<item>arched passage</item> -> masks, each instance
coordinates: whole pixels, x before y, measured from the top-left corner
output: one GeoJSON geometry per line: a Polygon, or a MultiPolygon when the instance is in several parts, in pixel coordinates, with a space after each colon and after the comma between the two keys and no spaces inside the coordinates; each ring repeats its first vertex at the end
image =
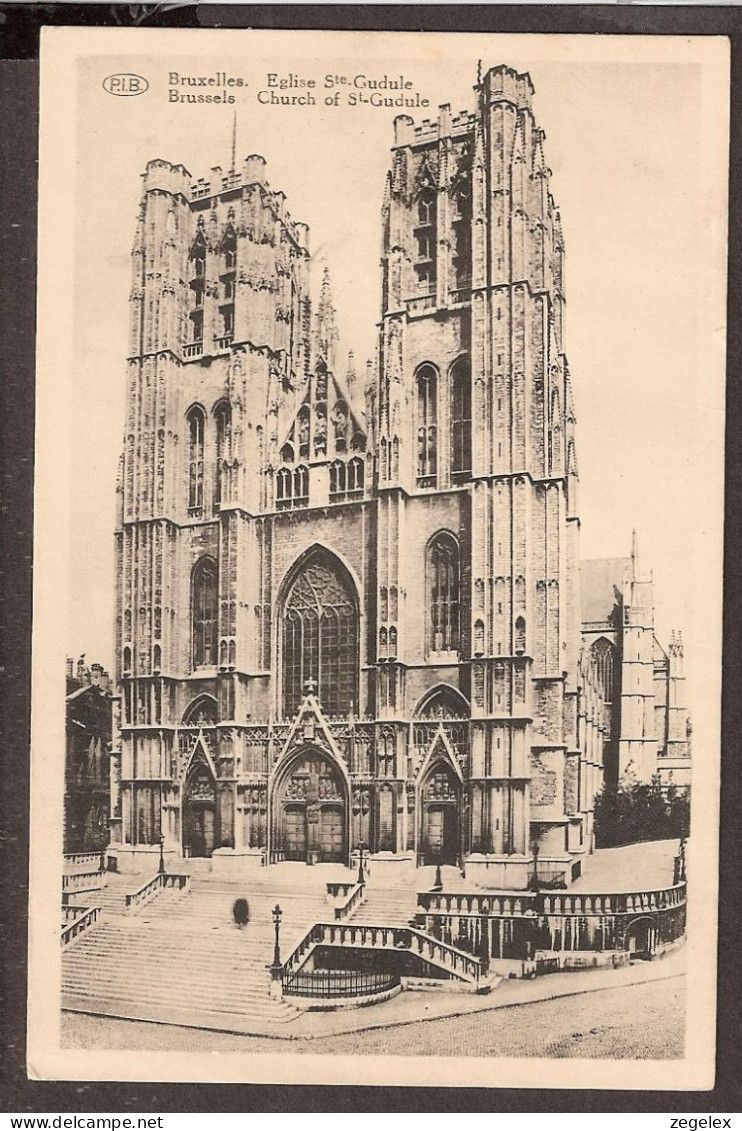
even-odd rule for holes
{"type": "Polygon", "coordinates": [[[349,797],[345,777],[331,756],[310,745],[298,752],[278,775],[272,789],[271,822],[271,856],[273,860],[294,860],[308,863],[337,862],[347,863],[349,851],[349,797]]]}
{"type": "Polygon", "coordinates": [[[626,930],[626,948],[632,958],[650,960],[653,956],[656,947],[657,933],[652,918],[648,916],[641,916],[631,921],[626,930]]]}
{"type": "Polygon", "coordinates": [[[460,846],[461,783],[452,766],[442,758],[432,762],[421,783],[420,790],[420,822],[419,855],[421,864],[457,864],[460,846]]]}
{"type": "Polygon", "coordinates": [[[217,844],[217,827],[216,784],[210,767],[203,757],[194,757],[186,778],[183,794],[182,814],[183,842],[183,853],[185,857],[210,857],[217,844]]]}

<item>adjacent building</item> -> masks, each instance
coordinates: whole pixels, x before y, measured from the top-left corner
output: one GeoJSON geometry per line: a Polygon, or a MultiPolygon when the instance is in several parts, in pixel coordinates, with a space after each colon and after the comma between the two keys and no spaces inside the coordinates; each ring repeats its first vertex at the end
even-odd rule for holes
{"type": "Polygon", "coordinates": [[[112,733],[112,698],[109,675],[99,663],[88,668],[83,655],[76,663],[71,659],[67,659],[66,682],[66,748],[63,839],[65,853],[101,851],[109,844],[110,786],[110,753],[112,733]]]}

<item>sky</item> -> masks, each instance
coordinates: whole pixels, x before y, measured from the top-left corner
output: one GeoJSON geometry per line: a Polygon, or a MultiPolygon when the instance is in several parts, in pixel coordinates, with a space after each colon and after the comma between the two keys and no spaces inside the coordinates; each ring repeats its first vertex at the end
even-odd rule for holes
{"type": "MultiPolygon", "coordinates": [[[[70,371],[56,374],[69,390],[68,453],[68,549],[67,653],[111,666],[114,609],[113,542],[116,467],[123,434],[130,256],[144,167],[155,156],[186,165],[195,179],[230,163],[233,109],[237,111],[237,156],[264,155],[270,185],[285,192],[290,215],[309,224],[315,289],[326,265],[330,270],[343,351],[353,348],[358,369],[374,352],[379,305],[380,209],[396,108],[325,106],[325,76],[403,77],[431,106],[407,111],[418,122],[449,102],[453,111],[473,108],[478,59],[486,66],[504,62],[532,76],[536,121],[546,132],[545,151],[566,240],[566,347],[576,396],[582,557],[626,556],[636,527],[642,567],[654,574],[657,631],[664,641],[674,627],[692,641],[698,633],[698,586],[722,586],[697,549],[720,539],[723,429],[723,271],[725,230],[726,148],[709,137],[709,74],[691,40],[524,36],[307,33],[209,33],[178,32],[177,51],[155,48],[163,39],[140,37],[136,55],[97,51],[79,59],[74,153],[63,160],[74,185],[71,224],[70,371]],[[234,106],[170,103],[172,84],[172,74],[242,76],[234,106]],[[316,106],[262,106],[257,93],[268,88],[268,74],[316,79],[316,106]],[[140,97],[114,98],[102,87],[106,75],[128,71],[147,77],[149,91],[140,97]]],[[[342,102],[349,87],[335,84],[342,102]]]]}

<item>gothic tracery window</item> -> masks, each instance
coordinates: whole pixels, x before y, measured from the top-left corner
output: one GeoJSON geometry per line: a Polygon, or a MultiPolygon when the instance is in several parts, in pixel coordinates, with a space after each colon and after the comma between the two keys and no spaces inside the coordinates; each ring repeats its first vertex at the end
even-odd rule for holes
{"type": "Polygon", "coordinates": [[[429,575],[430,647],[433,652],[455,651],[459,649],[460,626],[459,569],[459,548],[453,535],[441,531],[433,540],[429,547],[428,571],[429,575]]]}
{"type": "Polygon", "coordinates": [[[210,667],[217,664],[217,650],[218,582],[216,561],[209,557],[203,557],[194,567],[192,578],[193,668],[210,667]]]}
{"type": "Polygon", "coordinates": [[[216,464],[214,480],[214,498],[215,506],[218,507],[222,501],[222,464],[228,457],[228,451],[231,421],[230,405],[225,401],[221,401],[214,409],[214,414],[216,426],[216,464]]]}
{"type": "Polygon", "coordinates": [[[434,285],[436,277],[436,244],[437,240],[436,221],[436,193],[434,188],[429,186],[422,189],[417,201],[417,223],[414,231],[416,246],[416,260],[415,269],[420,285],[430,287],[434,285]]]}
{"type": "Polygon", "coordinates": [[[285,602],[283,620],[283,703],[285,717],[295,714],[302,700],[305,682],[313,679],[317,684],[317,693],[322,709],[330,715],[344,715],[354,711],[356,706],[357,660],[359,627],[356,603],[350,588],[333,559],[328,554],[317,554],[309,560],[291,586],[285,602]]]}
{"type": "Polygon", "coordinates": [[[466,359],[460,359],[454,366],[451,372],[451,469],[454,476],[462,476],[471,472],[471,387],[469,366],[466,359]]]}
{"type": "Polygon", "coordinates": [[[461,179],[455,189],[452,197],[453,213],[453,248],[454,252],[453,263],[457,286],[462,287],[467,286],[471,280],[471,222],[472,218],[471,197],[471,187],[468,179],[461,179]]]}
{"type": "Polygon", "coordinates": [[[197,513],[202,510],[204,502],[204,446],[205,416],[203,411],[199,406],[195,406],[189,411],[187,419],[189,434],[189,477],[188,510],[197,513]]]}
{"type": "Polygon", "coordinates": [[[604,637],[600,637],[590,648],[590,662],[600,687],[605,704],[613,702],[614,686],[614,672],[615,648],[613,644],[604,637]]]}
{"type": "Polygon", "coordinates": [[[437,467],[437,372],[433,365],[425,364],[418,369],[416,376],[418,452],[417,467],[418,486],[430,487],[436,485],[437,467]]]}
{"type": "Polygon", "coordinates": [[[349,461],[347,469],[347,487],[349,495],[354,494],[362,494],[364,487],[364,461],[359,457],[354,457],[349,461]]]}

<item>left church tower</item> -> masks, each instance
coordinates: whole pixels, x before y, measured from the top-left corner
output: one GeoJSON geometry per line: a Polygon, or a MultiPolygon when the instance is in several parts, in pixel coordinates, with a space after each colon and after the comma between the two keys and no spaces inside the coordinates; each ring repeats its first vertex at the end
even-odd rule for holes
{"type": "Polygon", "coordinates": [[[185,167],[154,159],[147,166],[133,251],[125,432],[119,472],[116,541],[117,609],[115,625],[117,676],[122,688],[121,751],[113,765],[112,836],[122,867],[138,870],[136,855],[156,851],[161,834],[169,851],[210,849],[234,843],[237,805],[236,769],[223,736],[236,718],[249,718],[255,695],[265,697],[264,671],[270,666],[271,607],[262,580],[266,572],[262,516],[273,507],[273,468],[279,463],[279,437],[308,381],[310,325],[308,229],[290,218],[283,193],[269,189],[263,157],[253,155],[226,173],[214,167],[209,180],[193,181],[185,167]],[[186,813],[180,792],[187,787],[193,796],[186,813]]]}

